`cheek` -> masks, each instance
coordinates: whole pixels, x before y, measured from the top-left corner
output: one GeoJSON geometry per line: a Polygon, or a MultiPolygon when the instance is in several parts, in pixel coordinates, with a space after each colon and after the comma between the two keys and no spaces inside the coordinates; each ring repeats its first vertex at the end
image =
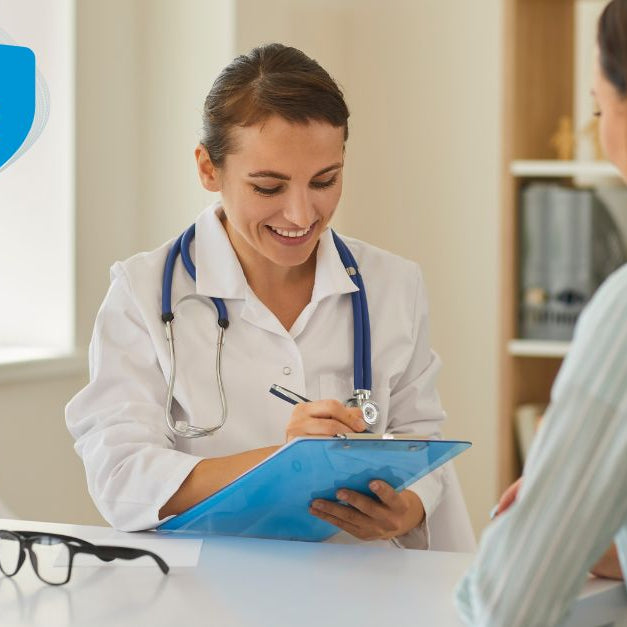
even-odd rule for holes
{"type": "Polygon", "coordinates": [[[627,161],[627,121],[623,115],[617,115],[614,111],[609,111],[601,116],[599,130],[602,147],[608,159],[620,167],[624,165],[627,161]]]}
{"type": "Polygon", "coordinates": [[[322,197],[317,204],[319,212],[326,217],[331,216],[334,212],[339,202],[342,191],[342,182],[340,180],[332,189],[327,191],[322,197]]]}
{"type": "Polygon", "coordinates": [[[612,131],[613,127],[612,122],[609,115],[604,115],[600,117],[599,128],[599,134],[602,147],[605,154],[609,160],[614,161],[616,157],[615,137],[612,131]]]}

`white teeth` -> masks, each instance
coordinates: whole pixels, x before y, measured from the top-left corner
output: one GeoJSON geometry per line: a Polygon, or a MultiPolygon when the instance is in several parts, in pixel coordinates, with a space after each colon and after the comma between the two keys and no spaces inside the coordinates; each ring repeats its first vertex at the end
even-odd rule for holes
{"type": "Polygon", "coordinates": [[[292,231],[281,229],[276,227],[270,226],[269,228],[281,236],[288,237],[292,238],[301,237],[305,235],[310,231],[311,227],[301,230],[296,231],[292,231]]]}

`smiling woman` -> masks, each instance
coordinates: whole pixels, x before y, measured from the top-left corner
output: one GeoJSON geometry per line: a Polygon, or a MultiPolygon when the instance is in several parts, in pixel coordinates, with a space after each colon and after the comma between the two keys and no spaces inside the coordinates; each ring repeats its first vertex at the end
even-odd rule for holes
{"type": "MultiPolygon", "coordinates": [[[[177,514],[217,491],[294,437],[365,431],[362,409],[342,403],[353,391],[371,391],[381,410],[377,431],[439,437],[444,414],[434,385],[441,361],[430,348],[426,296],[418,265],[354,239],[339,237],[328,228],[341,196],[348,113],[341,91],[325,70],[299,50],[272,43],[235,59],[218,77],[205,101],[203,137],[195,152],[201,184],[222,198],[200,215],[193,229],[155,250],[113,265],[111,288],[98,315],[90,352],[91,382],[67,406],[67,423],[85,464],[90,492],[104,517],[125,531],[154,527],[167,516],[177,514]],[[364,279],[371,317],[372,385],[358,383],[351,297],[364,279]],[[267,393],[275,382],[317,401],[299,403],[293,410],[267,393]],[[165,263],[174,308],[159,309],[165,263]],[[207,411],[222,404],[224,414],[217,427],[207,430],[207,411]],[[176,336],[177,383],[173,383],[174,354],[162,327],[166,322],[168,337],[176,336]],[[218,325],[205,305],[210,298],[219,310],[218,325]],[[223,387],[229,397],[228,422],[223,387]],[[183,263],[172,263],[180,251],[183,263]],[[215,369],[211,360],[218,344],[215,369]],[[211,439],[196,438],[212,431],[211,439]],[[343,263],[347,254],[355,263],[343,263]]],[[[337,526],[340,541],[378,540],[427,549],[432,533],[440,538],[439,549],[470,550],[474,540],[452,468],[438,470],[399,494],[385,484],[370,496],[342,492],[342,502],[323,502],[309,512],[337,526]]]]}
{"type": "Polygon", "coordinates": [[[224,158],[224,166],[216,168],[203,145],[196,150],[201,181],[208,190],[221,193],[223,212],[222,221],[250,286],[260,299],[279,319],[285,328],[289,329],[310,300],[314,282],[316,259],[313,253],[337,206],[342,189],[342,164],[345,131],[326,122],[293,123],[275,114],[263,123],[232,129],[233,140],[239,151],[224,158]]]}

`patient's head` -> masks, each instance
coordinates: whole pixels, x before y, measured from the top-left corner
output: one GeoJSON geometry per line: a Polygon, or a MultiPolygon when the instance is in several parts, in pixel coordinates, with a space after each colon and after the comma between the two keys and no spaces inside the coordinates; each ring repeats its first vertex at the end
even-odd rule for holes
{"type": "Polygon", "coordinates": [[[600,119],[599,129],[601,142],[608,158],[617,165],[623,176],[627,181],[627,0],[612,0],[605,8],[599,20],[597,41],[598,45],[598,53],[593,91],[598,107],[597,114],[600,119]]]}

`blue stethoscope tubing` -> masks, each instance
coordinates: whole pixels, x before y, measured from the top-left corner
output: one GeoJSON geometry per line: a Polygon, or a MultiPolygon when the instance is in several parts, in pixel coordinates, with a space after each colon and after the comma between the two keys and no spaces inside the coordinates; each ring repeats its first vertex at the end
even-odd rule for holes
{"type": "Polygon", "coordinates": [[[347,246],[332,229],[332,235],[335,245],[343,264],[351,279],[359,290],[351,293],[353,309],[354,353],[354,390],[372,390],[370,322],[365,288],[356,260],[347,246]]]}
{"type": "MultiPolygon", "coordinates": [[[[225,424],[227,414],[226,399],[221,378],[221,354],[225,331],[229,324],[227,309],[223,299],[192,294],[183,298],[179,302],[192,298],[203,301],[211,300],[217,309],[219,331],[217,340],[216,373],[222,408],[222,415],[219,423],[213,427],[203,428],[192,426],[183,420],[174,421],[171,413],[176,367],[176,363],[172,325],[174,318],[172,307],[172,295],[173,275],[176,262],[179,255],[189,276],[196,282],[196,268],[191,258],[190,247],[195,235],[195,224],[193,224],[179,236],[169,250],[164,267],[162,287],[162,319],[166,328],[166,337],[169,345],[171,365],[166,406],[166,421],[171,431],[180,437],[195,438],[213,434],[225,424]]],[[[350,405],[362,407],[366,422],[375,425],[379,414],[376,404],[369,400],[372,386],[370,322],[365,286],[354,257],[348,247],[335,232],[331,231],[333,240],[341,260],[353,283],[359,289],[351,293],[353,317],[354,357],[354,384],[353,397],[346,403],[350,405]]]]}

